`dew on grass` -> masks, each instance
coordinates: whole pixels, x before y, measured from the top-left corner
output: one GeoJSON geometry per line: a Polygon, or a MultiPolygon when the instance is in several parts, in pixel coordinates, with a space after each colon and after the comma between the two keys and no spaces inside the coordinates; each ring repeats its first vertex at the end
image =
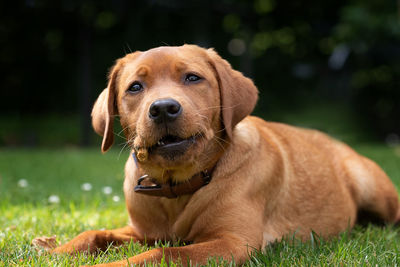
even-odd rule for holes
{"type": "Polygon", "coordinates": [[[120,201],[120,197],[116,195],[115,194],[112,198],[113,201],[115,202],[119,202],[120,201]]]}
{"type": "Polygon", "coordinates": [[[50,197],[49,195],[48,202],[53,204],[57,204],[61,201],[60,200],[59,196],[55,195],[51,195],[50,197]]]}
{"type": "Polygon", "coordinates": [[[103,193],[107,195],[111,194],[113,190],[112,189],[110,186],[105,186],[105,188],[104,186],[102,190],[103,192],[103,193]]]}
{"type": "Polygon", "coordinates": [[[91,191],[92,189],[92,185],[89,183],[84,183],[81,185],[81,189],[84,191],[91,191]]]}
{"type": "Polygon", "coordinates": [[[25,179],[20,179],[18,182],[18,186],[22,188],[26,188],[28,185],[28,181],[25,179]]]}

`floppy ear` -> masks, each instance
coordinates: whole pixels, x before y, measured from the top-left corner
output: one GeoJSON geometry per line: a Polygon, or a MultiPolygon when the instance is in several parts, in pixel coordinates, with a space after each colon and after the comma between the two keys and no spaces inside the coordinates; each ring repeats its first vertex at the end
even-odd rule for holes
{"type": "Polygon", "coordinates": [[[113,128],[114,120],[115,115],[117,115],[117,110],[115,101],[116,89],[116,81],[119,69],[121,64],[117,63],[112,70],[109,78],[108,87],[102,91],[95,103],[92,112],[92,124],[95,132],[103,137],[101,149],[104,154],[112,145],[114,140],[113,128]]]}
{"type": "Polygon", "coordinates": [[[207,51],[213,61],[211,62],[216,72],[216,74],[219,85],[221,101],[221,107],[222,119],[228,138],[232,139],[232,132],[236,124],[237,124],[252,112],[256,104],[258,97],[258,91],[251,79],[247,78],[241,73],[232,69],[231,65],[227,61],[223,59],[212,49],[208,49],[207,51]]]}

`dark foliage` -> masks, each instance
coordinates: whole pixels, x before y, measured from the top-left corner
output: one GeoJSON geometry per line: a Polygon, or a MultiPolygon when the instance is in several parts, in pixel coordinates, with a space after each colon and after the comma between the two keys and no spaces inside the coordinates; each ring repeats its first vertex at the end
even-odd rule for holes
{"type": "Polygon", "coordinates": [[[83,130],[89,126],[89,115],[91,106],[96,96],[106,86],[106,73],[116,58],[135,50],[143,50],[162,45],[180,45],[184,43],[193,43],[207,47],[213,47],[235,67],[254,79],[260,90],[261,96],[256,112],[268,118],[268,113],[320,102],[333,102],[348,105],[364,118],[370,130],[384,136],[390,133],[400,134],[400,31],[399,7],[395,0],[309,1],[245,0],[197,1],[160,0],[74,1],[26,0],[22,1],[1,1],[0,6],[0,67],[2,75],[0,82],[0,108],[3,114],[13,113],[21,116],[46,113],[81,113],[83,130]]]}

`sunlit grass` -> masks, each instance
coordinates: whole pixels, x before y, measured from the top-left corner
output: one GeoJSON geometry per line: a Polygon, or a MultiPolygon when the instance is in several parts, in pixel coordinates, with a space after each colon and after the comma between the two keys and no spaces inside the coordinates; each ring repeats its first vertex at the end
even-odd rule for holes
{"type": "MultiPolygon", "coordinates": [[[[103,156],[98,149],[41,149],[37,150],[17,149],[1,149],[0,157],[0,266],[64,266],[101,263],[125,259],[149,249],[149,247],[133,243],[118,248],[110,247],[107,251],[96,256],[84,254],[76,256],[60,255],[56,256],[38,252],[30,245],[34,237],[57,235],[58,242],[64,243],[83,231],[93,229],[110,229],[124,226],[128,221],[122,190],[124,164],[129,154],[124,151],[120,156],[118,150],[113,150],[103,156]]],[[[303,243],[289,238],[269,246],[263,251],[252,254],[246,266],[291,266],[295,265],[312,266],[393,266],[400,264],[399,249],[400,240],[399,229],[391,227],[381,228],[373,225],[366,228],[359,228],[328,241],[314,236],[311,241],[303,243]]],[[[379,144],[356,145],[357,151],[376,160],[390,176],[397,186],[400,184],[400,154],[398,148],[392,148],[379,144]]],[[[215,259],[211,259],[208,266],[219,266],[215,259]]],[[[160,242],[157,246],[170,246],[160,242]]]]}

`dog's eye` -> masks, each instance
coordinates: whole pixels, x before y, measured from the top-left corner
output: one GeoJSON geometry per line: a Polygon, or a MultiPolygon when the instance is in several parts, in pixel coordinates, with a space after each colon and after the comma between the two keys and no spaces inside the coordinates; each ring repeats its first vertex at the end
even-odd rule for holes
{"type": "Polygon", "coordinates": [[[187,74],[185,78],[185,82],[196,82],[202,79],[202,78],[194,74],[190,73],[191,74],[187,74]]]}
{"type": "Polygon", "coordinates": [[[137,93],[143,90],[143,88],[142,84],[138,82],[134,82],[128,89],[127,91],[130,93],[137,93]]]}

